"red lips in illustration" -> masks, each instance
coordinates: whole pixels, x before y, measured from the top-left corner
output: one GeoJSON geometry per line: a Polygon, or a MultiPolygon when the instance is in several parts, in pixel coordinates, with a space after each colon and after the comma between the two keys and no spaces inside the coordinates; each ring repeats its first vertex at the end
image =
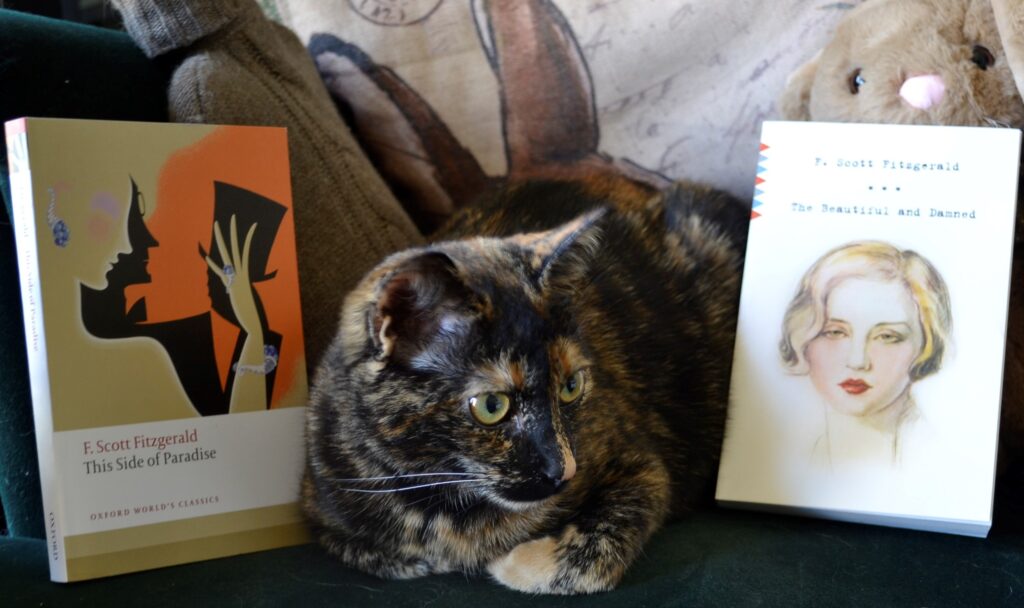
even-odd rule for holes
{"type": "Polygon", "coordinates": [[[839,386],[841,388],[849,394],[858,395],[863,393],[873,387],[863,380],[849,378],[840,383],[839,386]]]}

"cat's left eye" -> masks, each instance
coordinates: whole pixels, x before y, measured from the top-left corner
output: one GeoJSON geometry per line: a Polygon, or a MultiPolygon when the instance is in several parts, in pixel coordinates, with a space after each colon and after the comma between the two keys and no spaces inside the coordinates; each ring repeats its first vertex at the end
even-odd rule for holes
{"type": "Polygon", "coordinates": [[[510,400],[509,396],[503,393],[482,393],[473,397],[469,401],[469,408],[474,418],[481,424],[487,426],[495,425],[503,421],[507,416],[510,410],[510,400]]]}
{"type": "Polygon", "coordinates": [[[561,388],[559,394],[559,399],[564,403],[568,403],[576,400],[582,393],[584,386],[584,376],[582,370],[578,370],[572,375],[566,379],[561,388]]]}

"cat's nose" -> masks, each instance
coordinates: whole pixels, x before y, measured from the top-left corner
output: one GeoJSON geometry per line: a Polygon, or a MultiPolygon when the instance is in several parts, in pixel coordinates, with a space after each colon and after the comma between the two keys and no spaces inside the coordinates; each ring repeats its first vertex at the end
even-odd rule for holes
{"type": "Polygon", "coordinates": [[[564,468],[561,462],[554,460],[549,460],[545,465],[541,471],[545,481],[555,489],[559,488],[567,481],[564,468]]]}
{"type": "Polygon", "coordinates": [[[574,477],[576,472],[576,463],[571,453],[566,451],[562,453],[562,459],[552,458],[547,460],[541,470],[544,480],[555,489],[559,489],[566,483],[574,477]]]}
{"type": "Polygon", "coordinates": [[[899,92],[900,96],[912,107],[922,110],[926,110],[940,103],[945,95],[945,85],[941,76],[932,74],[909,77],[902,85],[899,92]]]}

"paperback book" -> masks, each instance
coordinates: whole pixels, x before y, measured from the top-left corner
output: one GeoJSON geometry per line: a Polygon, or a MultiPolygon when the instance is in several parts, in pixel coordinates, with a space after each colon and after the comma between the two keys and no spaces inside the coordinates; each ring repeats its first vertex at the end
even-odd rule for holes
{"type": "Polygon", "coordinates": [[[719,504],[860,522],[985,537],[991,522],[1021,136],[1017,129],[768,122],[764,123],[736,336],[728,421],[717,488],[719,504]]]}
{"type": "Polygon", "coordinates": [[[298,506],[298,488],[303,459],[302,430],[307,391],[286,131],[278,128],[168,124],[27,118],[6,122],[16,242],[51,575],[53,581],[74,581],[300,543],[307,539],[298,506]]]}

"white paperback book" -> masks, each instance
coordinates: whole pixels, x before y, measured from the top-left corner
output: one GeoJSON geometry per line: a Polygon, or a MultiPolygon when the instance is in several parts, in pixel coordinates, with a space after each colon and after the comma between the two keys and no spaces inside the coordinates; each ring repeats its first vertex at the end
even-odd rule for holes
{"type": "Polygon", "coordinates": [[[765,122],[739,311],[727,426],[716,496],[721,505],[985,537],[991,523],[1021,136],[1019,130],[988,128],[765,122]]]}

